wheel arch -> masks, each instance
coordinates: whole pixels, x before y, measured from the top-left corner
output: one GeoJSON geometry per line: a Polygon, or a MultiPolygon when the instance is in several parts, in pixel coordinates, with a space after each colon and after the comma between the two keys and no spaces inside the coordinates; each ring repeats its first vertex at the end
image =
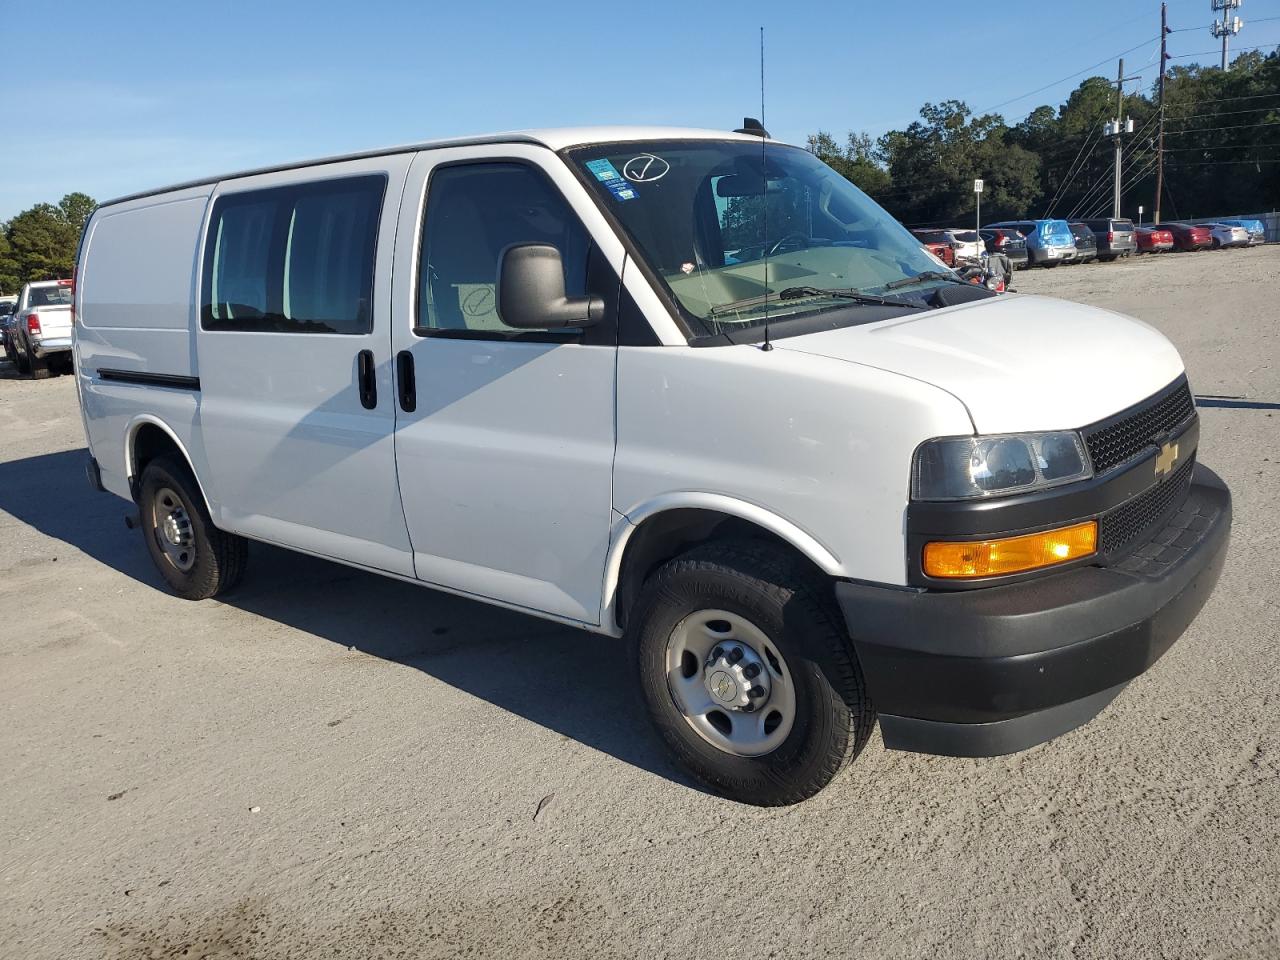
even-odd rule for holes
{"type": "Polygon", "coordinates": [[[820,573],[833,577],[843,575],[839,558],[815,537],[792,522],[758,505],[718,493],[668,494],[649,501],[621,515],[606,564],[602,626],[618,636],[625,630],[628,612],[635,601],[646,578],[658,566],[698,544],[722,539],[759,539],[773,542],[785,551],[795,554],[820,573]]]}
{"type": "Polygon", "coordinates": [[[174,430],[162,419],[152,414],[139,414],[130,421],[126,431],[125,450],[125,471],[128,484],[136,503],[138,496],[141,474],[149,462],[159,456],[169,453],[174,453],[181,457],[195,479],[206,508],[212,516],[211,505],[193,461],[185,445],[174,430]]]}

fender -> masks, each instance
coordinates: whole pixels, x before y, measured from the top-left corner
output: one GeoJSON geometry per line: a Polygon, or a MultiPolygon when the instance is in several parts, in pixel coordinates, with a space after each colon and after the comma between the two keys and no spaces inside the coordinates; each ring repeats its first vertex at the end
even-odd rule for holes
{"type": "Polygon", "coordinates": [[[664,493],[623,512],[614,511],[616,521],[611,532],[609,553],[606,561],[601,625],[613,635],[621,636],[616,616],[616,600],[623,556],[632,535],[645,521],[661,513],[679,509],[698,509],[716,512],[746,520],[774,534],[794,547],[824,572],[834,577],[844,576],[839,558],[813,536],[792,522],[756,504],[721,494],[692,491],[664,493]]]}
{"type": "Polygon", "coordinates": [[[142,425],[147,424],[158,427],[171,439],[185,460],[195,479],[206,508],[210,516],[215,516],[206,492],[204,483],[197,472],[194,462],[186,446],[171,427],[163,420],[153,414],[143,413],[132,417],[126,428],[125,441],[125,465],[126,479],[132,487],[136,476],[136,470],[134,460],[134,442],[138,431],[142,425]]]}

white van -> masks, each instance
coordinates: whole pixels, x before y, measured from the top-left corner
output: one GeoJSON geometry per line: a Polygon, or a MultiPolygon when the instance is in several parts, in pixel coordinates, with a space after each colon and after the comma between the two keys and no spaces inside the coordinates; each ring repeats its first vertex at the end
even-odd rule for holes
{"type": "Polygon", "coordinates": [[[1153,328],[1103,310],[1040,297],[1000,296],[958,280],[882,209],[806,151],[773,141],[751,123],[735,134],[677,129],[568,129],[429,143],[209,179],[103,204],[88,222],[78,259],[75,317],[77,377],[95,485],[136,502],[148,550],[171,588],[187,599],[214,597],[241,578],[249,540],[268,542],[619,638],[626,635],[647,709],[666,743],[695,775],[723,794],[752,804],[789,804],[814,794],[862,750],[877,719],[887,748],[967,756],[1001,755],[1040,743],[1088,721],[1179,637],[1213,589],[1227,549],[1231,511],[1227,488],[1196,459],[1199,422],[1178,352],[1153,328]]]}

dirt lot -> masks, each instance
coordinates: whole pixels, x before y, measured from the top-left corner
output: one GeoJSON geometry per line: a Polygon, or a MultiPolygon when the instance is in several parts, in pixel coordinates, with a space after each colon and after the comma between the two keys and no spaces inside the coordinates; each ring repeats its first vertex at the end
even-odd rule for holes
{"type": "Polygon", "coordinates": [[[0,363],[0,956],[9,957],[718,957],[1275,957],[1280,955],[1280,577],[1280,352],[1277,338],[1280,246],[1020,273],[1019,290],[1073,298],[1135,314],[1165,331],[1182,350],[1203,411],[1202,457],[1232,485],[1237,513],[1232,551],[1219,589],[1182,641],[1089,726],[1022,755],[978,762],[885,752],[877,736],[852,771],[815,799],[793,809],[763,810],[731,804],[697,790],[671,767],[641,720],[618,648],[612,642],[275,549],[254,547],[247,583],[224,602],[186,603],[165,593],[120,500],[91,492],[82,476],[83,438],[71,377],[31,383],[0,363]]]}

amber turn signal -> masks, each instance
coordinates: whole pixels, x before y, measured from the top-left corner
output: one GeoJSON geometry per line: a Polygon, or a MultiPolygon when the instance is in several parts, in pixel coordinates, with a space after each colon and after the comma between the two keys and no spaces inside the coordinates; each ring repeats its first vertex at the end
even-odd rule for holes
{"type": "Polygon", "coordinates": [[[1056,565],[1095,553],[1097,548],[1097,522],[1093,520],[1069,526],[1022,536],[990,540],[963,542],[938,541],[926,543],[923,554],[923,568],[926,575],[936,578],[972,578],[1005,575],[1056,565]]]}

